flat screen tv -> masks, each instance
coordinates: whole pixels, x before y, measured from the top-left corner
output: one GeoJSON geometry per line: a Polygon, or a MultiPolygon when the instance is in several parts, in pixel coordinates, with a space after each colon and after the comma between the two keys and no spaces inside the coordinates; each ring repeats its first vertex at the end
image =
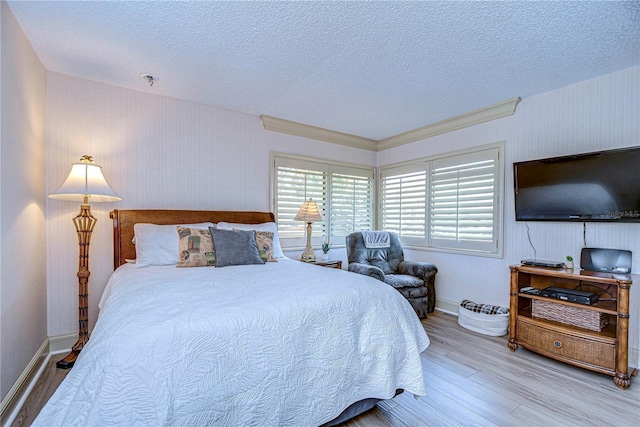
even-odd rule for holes
{"type": "Polygon", "coordinates": [[[640,222],[640,146],[631,148],[596,152],[514,163],[515,209],[517,221],[633,222],[640,222]]]}

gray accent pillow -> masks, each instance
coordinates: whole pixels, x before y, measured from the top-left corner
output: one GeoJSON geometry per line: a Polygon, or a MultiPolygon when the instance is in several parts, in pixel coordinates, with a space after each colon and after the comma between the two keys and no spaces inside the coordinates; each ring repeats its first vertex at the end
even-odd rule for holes
{"type": "Polygon", "coordinates": [[[255,231],[231,230],[225,230],[209,227],[209,230],[212,236],[216,255],[215,267],[221,267],[235,265],[264,264],[260,256],[256,240],[255,231]]]}

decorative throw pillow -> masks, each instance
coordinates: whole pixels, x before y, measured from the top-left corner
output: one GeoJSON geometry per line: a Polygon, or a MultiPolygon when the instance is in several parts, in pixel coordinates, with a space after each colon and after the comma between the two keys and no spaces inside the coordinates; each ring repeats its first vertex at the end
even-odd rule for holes
{"type": "MultiPolygon", "coordinates": [[[[277,260],[274,256],[274,245],[273,240],[274,232],[256,231],[256,241],[261,259],[265,262],[277,262],[277,260]]],[[[238,229],[234,227],[233,231],[238,231],[238,229]]]]}
{"type": "Polygon", "coordinates": [[[281,247],[278,234],[277,224],[274,222],[270,222],[258,224],[229,223],[227,222],[217,222],[217,228],[220,229],[233,230],[231,229],[245,230],[266,231],[274,233],[273,242],[273,254],[274,258],[286,258],[281,247]]]}
{"type": "Polygon", "coordinates": [[[138,223],[134,225],[136,252],[136,260],[135,267],[140,268],[152,265],[178,265],[179,259],[178,240],[177,225],[190,228],[207,229],[215,224],[210,223],[186,224],[160,225],[145,223],[138,223]]]}
{"type": "Polygon", "coordinates": [[[264,262],[260,257],[256,240],[256,231],[228,230],[223,230],[211,227],[209,229],[212,237],[216,256],[216,267],[221,267],[235,265],[264,264],[264,262]]]}
{"type": "Polygon", "coordinates": [[[209,229],[202,229],[188,228],[177,226],[177,230],[179,237],[179,258],[178,267],[216,266],[216,254],[214,249],[212,237],[209,229]]]}

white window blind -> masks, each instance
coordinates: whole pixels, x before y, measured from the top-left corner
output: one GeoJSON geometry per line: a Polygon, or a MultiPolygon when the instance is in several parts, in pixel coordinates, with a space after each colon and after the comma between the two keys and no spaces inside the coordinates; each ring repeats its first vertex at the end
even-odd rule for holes
{"type": "Polygon", "coordinates": [[[380,173],[381,228],[398,233],[403,243],[407,245],[421,246],[445,251],[469,253],[488,256],[502,256],[501,238],[502,220],[501,202],[503,189],[502,180],[504,165],[500,155],[505,143],[497,143],[476,150],[442,156],[437,158],[421,159],[408,164],[384,167],[380,173]]]}
{"type": "Polygon", "coordinates": [[[341,243],[347,235],[355,231],[366,230],[371,230],[373,226],[373,171],[364,171],[359,176],[352,173],[340,173],[336,171],[331,173],[331,196],[330,200],[331,212],[330,228],[331,232],[331,241],[335,243],[341,243]]]}
{"type": "Polygon", "coordinates": [[[274,155],[273,174],[274,211],[278,225],[279,236],[283,247],[299,247],[305,245],[305,223],[293,220],[304,201],[311,197],[318,204],[324,220],[312,224],[312,246],[317,247],[327,240],[334,246],[345,246],[344,237],[353,231],[373,228],[374,216],[374,169],[293,157],[282,155],[274,155]]]}
{"type": "Polygon", "coordinates": [[[478,152],[432,161],[431,172],[429,238],[429,245],[433,247],[488,251],[494,251],[497,243],[496,214],[498,207],[497,175],[498,150],[486,150],[478,152]]]}
{"type": "Polygon", "coordinates": [[[427,184],[427,172],[423,169],[421,170],[408,172],[400,170],[383,174],[381,183],[382,213],[382,229],[397,233],[405,243],[424,244],[426,236],[426,220],[427,196],[426,192],[427,184]]]}
{"type": "MultiPolygon", "coordinates": [[[[310,198],[315,201],[324,217],[326,213],[327,185],[327,171],[322,169],[322,165],[316,165],[312,163],[302,161],[292,165],[291,159],[277,158],[275,167],[276,179],[275,199],[276,203],[274,211],[277,219],[279,237],[283,239],[294,238],[305,238],[305,222],[293,220],[303,203],[310,198]]],[[[324,222],[313,223],[312,237],[321,237],[325,235],[325,226],[324,222]]]]}

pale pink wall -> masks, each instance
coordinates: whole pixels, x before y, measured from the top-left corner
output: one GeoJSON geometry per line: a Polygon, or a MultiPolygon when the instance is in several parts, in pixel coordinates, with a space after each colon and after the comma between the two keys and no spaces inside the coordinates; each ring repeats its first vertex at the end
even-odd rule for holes
{"type": "Polygon", "coordinates": [[[1,5],[1,122],[0,213],[1,253],[0,260],[0,397],[3,399],[47,337],[45,205],[45,120],[46,72],[23,33],[6,3],[2,0],[1,5]]]}

